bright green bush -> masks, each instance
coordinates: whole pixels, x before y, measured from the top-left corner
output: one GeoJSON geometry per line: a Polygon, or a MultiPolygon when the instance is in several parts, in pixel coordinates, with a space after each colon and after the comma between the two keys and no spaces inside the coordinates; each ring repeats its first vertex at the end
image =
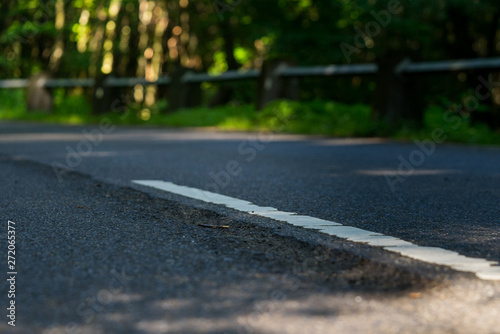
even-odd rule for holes
{"type": "Polygon", "coordinates": [[[282,131],[289,132],[309,134],[319,134],[335,136],[364,136],[373,135],[375,128],[374,123],[371,117],[371,112],[369,106],[357,104],[355,105],[349,105],[328,101],[319,101],[304,102],[280,100],[272,102],[262,111],[257,115],[258,123],[261,127],[272,129],[282,129],[282,131]]]}
{"type": "Polygon", "coordinates": [[[25,91],[22,89],[0,89],[0,119],[8,119],[20,117],[26,112],[26,104],[25,91]]]}
{"type": "Polygon", "coordinates": [[[54,107],[53,114],[60,116],[72,116],[81,118],[83,120],[90,116],[92,107],[85,97],[81,94],[72,94],[60,97],[56,96],[54,99],[54,107]]]}
{"type": "Polygon", "coordinates": [[[216,127],[229,130],[250,130],[253,126],[252,118],[254,117],[254,111],[252,106],[248,105],[243,105],[241,106],[223,106],[211,108],[203,107],[181,110],[173,113],[157,115],[157,119],[152,119],[153,122],[165,125],[177,127],[216,127]]]}
{"type": "Polygon", "coordinates": [[[480,123],[471,124],[470,117],[467,115],[462,115],[456,112],[452,113],[441,107],[435,106],[426,110],[424,117],[424,135],[429,136],[434,130],[439,128],[443,130],[447,141],[453,142],[476,143],[488,144],[491,143],[500,143],[500,134],[492,131],[486,124],[480,123]]]}
{"type": "Polygon", "coordinates": [[[8,90],[2,89],[0,93],[0,119],[13,119],[77,124],[97,123],[103,118],[107,118],[114,124],[152,125],[174,127],[212,127],[220,130],[243,131],[253,131],[268,130],[276,132],[325,135],[340,137],[381,135],[408,140],[431,138],[432,131],[439,128],[443,130],[448,142],[458,142],[482,144],[500,144],[500,133],[492,131],[486,124],[477,123],[471,124],[470,119],[459,114],[450,114],[442,107],[434,106],[425,110],[422,128],[417,128],[403,125],[396,133],[387,130],[389,125],[373,121],[369,105],[357,104],[350,105],[329,101],[318,100],[310,101],[300,101],[278,100],[271,103],[262,110],[257,111],[253,104],[220,106],[212,108],[202,107],[181,110],[173,113],[165,113],[168,103],[161,99],[154,107],[147,108],[129,103],[127,112],[115,113],[111,112],[103,115],[92,115],[90,102],[79,91],[68,94],[61,90],[54,90],[54,111],[50,114],[39,112],[26,112],[25,90],[21,89],[8,90]]]}

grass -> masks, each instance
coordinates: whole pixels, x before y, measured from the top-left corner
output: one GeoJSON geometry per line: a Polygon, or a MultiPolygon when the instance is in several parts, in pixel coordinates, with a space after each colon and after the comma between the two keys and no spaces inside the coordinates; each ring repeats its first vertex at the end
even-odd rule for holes
{"type": "Polygon", "coordinates": [[[81,95],[75,95],[64,97],[56,95],[54,99],[54,111],[51,113],[40,111],[27,112],[26,100],[24,91],[19,89],[9,90],[0,90],[0,119],[13,120],[18,120],[42,122],[60,123],[65,124],[86,124],[89,120],[91,107],[81,95]]]}
{"type": "Polygon", "coordinates": [[[95,124],[105,117],[117,125],[149,125],[173,127],[206,127],[231,131],[255,131],[268,130],[276,132],[321,135],[340,137],[359,137],[382,136],[406,140],[424,139],[431,138],[432,130],[442,129],[448,141],[453,142],[481,144],[500,144],[500,132],[494,132],[485,124],[471,124],[470,119],[458,116],[444,117],[445,109],[436,106],[429,108],[425,112],[423,126],[417,129],[404,124],[392,131],[387,125],[372,119],[370,106],[361,104],[350,105],[329,101],[314,101],[302,102],[282,100],[274,101],[261,111],[256,111],[252,105],[224,106],[212,108],[201,107],[182,110],[172,113],[160,112],[166,108],[166,101],[161,101],[152,108],[141,108],[134,106],[129,106],[127,111],[120,113],[109,113],[97,116],[91,114],[91,106],[81,94],[65,95],[63,91],[55,91],[54,110],[50,115],[44,112],[26,112],[24,90],[0,90],[0,119],[20,120],[69,124],[95,124]]]}
{"type": "Polygon", "coordinates": [[[452,142],[474,144],[487,144],[500,145],[500,130],[494,131],[484,123],[472,123],[470,117],[463,117],[458,113],[449,114],[443,107],[434,106],[427,109],[424,114],[424,120],[422,129],[403,128],[393,134],[393,138],[409,140],[420,140],[432,138],[432,133],[437,130],[442,131],[443,135],[447,142],[452,142]]]}

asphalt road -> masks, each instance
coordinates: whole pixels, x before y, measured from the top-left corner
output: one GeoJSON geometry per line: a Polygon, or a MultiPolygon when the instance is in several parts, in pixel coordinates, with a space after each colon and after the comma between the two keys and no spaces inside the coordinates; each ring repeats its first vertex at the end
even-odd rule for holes
{"type": "Polygon", "coordinates": [[[419,245],[441,247],[469,256],[500,262],[500,218],[498,206],[500,191],[500,149],[443,144],[421,148],[413,143],[397,143],[374,139],[328,139],[268,134],[243,134],[124,128],[108,126],[68,127],[0,122],[1,219],[18,223],[18,325],[15,329],[1,322],[0,330],[24,333],[129,333],[264,333],[343,332],[417,332],[498,333],[500,283],[482,281],[469,274],[459,274],[447,269],[421,263],[379,250],[266,220],[246,216],[170,194],[133,190],[130,180],[163,180],[216,192],[266,206],[270,206],[394,236],[419,245]],[[198,223],[230,225],[229,230],[199,227],[198,223]]]}
{"type": "Polygon", "coordinates": [[[226,195],[250,201],[256,204],[330,220],[397,237],[423,246],[437,246],[457,251],[465,255],[500,262],[500,148],[440,144],[432,155],[426,156],[422,165],[414,168],[413,175],[399,173],[400,157],[408,161],[412,152],[421,150],[413,143],[397,143],[371,139],[317,139],[267,134],[234,134],[156,129],[112,129],[96,126],[83,128],[0,123],[0,153],[21,157],[55,166],[54,177],[66,178],[58,167],[67,168],[113,184],[130,186],[130,180],[163,180],[182,185],[211,190],[226,195]],[[236,161],[241,172],[228,180],[220,175],[225,172],[229,161],[236,161]],[[81,131],[102,133],[102,140],[94,143],[87,138],[99,138],[97,134],[86,136],[81,131]],[[387,181],[386,172],[396,175],[390,178],[394,191],[387,181]]]}

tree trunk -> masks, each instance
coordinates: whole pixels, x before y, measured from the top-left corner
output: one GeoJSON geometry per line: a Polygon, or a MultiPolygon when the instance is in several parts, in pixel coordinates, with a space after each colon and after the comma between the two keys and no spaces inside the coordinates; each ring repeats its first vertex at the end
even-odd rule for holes
{"type": "MultiPolygon", "coordinates": [[[[236,60],[234,56],[234,37],[231,26],[228,20],[223,20],[220,25],[221,30],[224,41],[224,49],[226,56],[226,61],[228,66],[228,70],[237,70],[240,66],[236,60]]],[[[229,102],[233,95],[234,91],[230,84],[222,84],[220,88],[216,94],[209,103],[210,108],[211,107],[219,105],[223,105],[229,102]]]]}

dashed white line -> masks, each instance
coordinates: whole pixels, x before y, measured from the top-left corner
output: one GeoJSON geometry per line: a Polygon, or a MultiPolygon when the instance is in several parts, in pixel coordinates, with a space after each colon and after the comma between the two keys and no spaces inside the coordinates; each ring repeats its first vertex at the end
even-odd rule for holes
{"type": "Polygon", "coordinates": [[[448,266],[456,270],[475,273],[478,278],[486,280],[500,280],[500,267],[498,262],[489,261],[485,259],[468,257],[452,251],[436,247],[424,247],[390,236],[350,226],[346,226],[335,222],[308,216],[300,215],[293,212],[284,212],[272,207],[262,207],[247,201],[195,188],[179,185],[169,182],[154,180],[135,180],[131,183],[158,189],[209,203],[222,205],[240,211],[289,223],[293,225],[315,230],[355,242],[366,243],[372,246],[381,247],[386,250],[398,253],[401,255],[425,262],[440,265],[448,266]]]}

